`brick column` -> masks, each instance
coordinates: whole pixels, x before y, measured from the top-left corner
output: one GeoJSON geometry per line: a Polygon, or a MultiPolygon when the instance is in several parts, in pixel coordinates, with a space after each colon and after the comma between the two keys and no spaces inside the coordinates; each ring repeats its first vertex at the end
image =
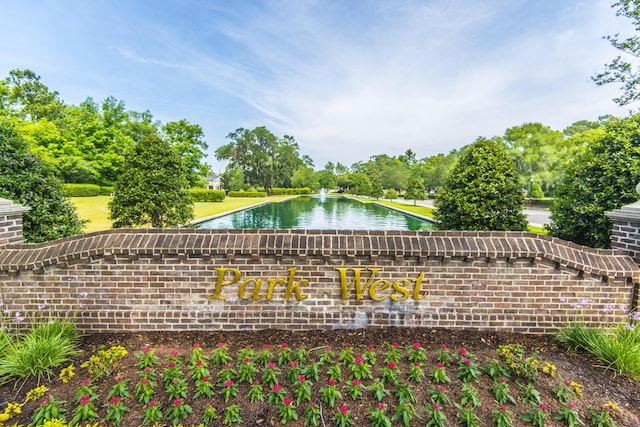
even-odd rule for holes
{"type": "Polygon", "coordinates": [[[0,198],[0,247],[1,247],[14,243],[21,243],[23,240],[22,213],[30,210],[30,208],[16,204],[9,200],[0,198]]]}

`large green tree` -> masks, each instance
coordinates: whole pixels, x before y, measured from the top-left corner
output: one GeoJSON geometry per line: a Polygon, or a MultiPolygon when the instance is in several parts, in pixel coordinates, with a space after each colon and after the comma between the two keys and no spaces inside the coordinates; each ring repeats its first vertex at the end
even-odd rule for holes
{"type": "Polygon", "coordinates": [[[527,222],[523,211],[524,197],[514,163],[508,156],[505,150],[493,141],[480,139],[464,149],[457,164],[448,176],[444,185],[440,189],[436,203],[437,209],[435,213],[436,225],[438,229],[473,230],[526,230],[527,222]]]}
{"type": "Polygon", "coordinates": [[[185,225],[194,215],[193,206],[188,193],[188,182],[186,178],[185,169],[180,156],[168,142],[154,135],[149,135],[144,137],[132,147],[125,159],[124,170],[116,184],[113,199],[109,202],[110,219],[114,220],[113,226],[117,228],[126,227],[145,226],[149,225],[155,228],[185,225]]]}
{"type": "Polygon", "coordinates": [[[15,126],[7,119],[0,118],[0,197],[8,199],[32,209],[23,214],[23,235],[26,242],[42,242],[77,234],[82,232],[83,223],[77,215],[73,206],[61,189],[61,183],[55,176],[49,165],[30,151],[28,143],[20,136],[15,126]]]}
{"type": "Polygon", "coordinates": [[[414,207],[417,203],[417,200],[424,200],[427,198],[427,194],[425,190],[423,180],[417,177],[414,177],[410,179],[405,197],[406,200],[414,200],[414,207]]]}
{"type": "Polygon", "coordinates": [[[174,122],[169,122],[162,126],[162,130],[165,138],[168,140],[181,156],[186,170],[186,176],[190,186],[195,187],[199,186],[203,178],[207,176],[210,172],[210,168],[203,161],[206,156],[204,151],[209,147],[204,139],[204,133],[202,129],[199,125],[190,123],[184,119],[174,122]]]}
{"type": "MultiPolygon", "coordinates": [[[[620,105],[625,105],[640,99],[640,70],[637,65],[624,58],[623,56],[618,56],[610,63],[605,65],[605,71],[595,74],[592,78],[598,85],[602,85],[612,83],[621,83],[622,96],[613,99],[620,105]]],[[[617,34],[613,36],[609,35],[605,37],[611,44],[614,47],[624,54],[626,58],[636,58],[640,57],[640,36],[635,35],[626,38],[622,38],[617,34]]],[[[640,30],[640,1],[636,0],[620,0],[613,3],[611,7],[617,7],[617,15],[630,19],[636,31],[640,30]]]]}
{"type": "Polygon", "coordinates": [[[605,212],[613,210],[630,203],[635,202],[638,198],[635,188],[640,181],[640,114],[624,119],[617,119],[607,123],[602,136],[598,140],[591,142],[586,152],[575,160],[565,173],[563,180],[556,191],[556,197],[551,208],[551,223],[548,227],[550,233],[554,236],[588,246],[606,248],[610,246],[610,237],[613,224],[611,219],[605,216],[605,212]]]}
{"type": "Polygon", "coordinates": [[[245,178],[252,185],[261,186],[268,194],[273,187],[290,187],[293,175],[299,168],[306,165],[298,152],[298,146],[293,137],[289,136],[278,138],[265,127],[258,127],[252,130],[240,128],[226,136],[230,142],[217,148],[215,152],[217,160],[229,160],[229,167],[242,167],[245,178]]]}

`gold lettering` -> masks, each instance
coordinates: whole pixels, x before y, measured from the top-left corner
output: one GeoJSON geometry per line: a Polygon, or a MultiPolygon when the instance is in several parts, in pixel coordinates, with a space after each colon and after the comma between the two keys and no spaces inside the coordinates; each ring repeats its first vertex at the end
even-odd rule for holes
{"type": "Polygon", "coordinates": [[[402,294],[400,297],[397,293],[391,294],[391,299],[395,301],[403,301],[408,299],[410,294],[410,290],[406,287],[410,284],[410,279],[401,279],[393,282],[392,286],[395,291],[402,294]]]}
{"type": "MultiPolygon", "coordinates": [[[[415,284],[413,294],[413,299],[417,300],[421,300],[425,298],[428,294],[428,290],[423,293],[420,292],[422,283],[424,279],[424,272],[421,272],[417,278],[415,280],[415,284]]],[[[427,279],[425,283],[429,283],[429,279],[427,279]]]]}
{"type": "Polygon", "coordinates": [[[380,279],[372,283],[369,289],[369,295],[372,300],[377,301],[381,301],[387,298],[387,296],[382,297],[378,297],[375,292],[379,290],[382,291],[386,290],[390,287],[391,283],[387,280],[380,279]],[[378,285],[382,284],[382,286],[378,285]]]}
{"type": "Polygon", "coordinates": [[[361,272],[364,268],[352,268],[336,267],[340,274],[342,297],[343,300],[348,299],[351,290],[355,285],[356,300],[363,299],[365,291],[371,284],[377,273],[383,269],[381,268],[367,268],[366,270],[370,271],[370,275],[364,285],[361,282],[361,272]],[[351,269],[354,273],[354,277],[350,284],[348,284],[347,274],[351,269]]]}
{"type": "Polygon", "coordinates": [[[261,296],[256,294],[260,291],[259,290],[261,285],[261,279],[255,279],[251,278],[243,281],[240,285],[238,291],[238,295],[240,299],[247,300],[252,299],[256,300],[261,298],[261,296]],[[244,292],[246,288],[250,283],[254,283],[255,287],[253,292],[251,296],[246,296],[244,292]]]}
{"type": "Polygon", "coordinates": [[[308,298],[308,296],[304,296],[301,291],[299,287],[302,285],[308,285],[308,281],[305,279],[303,279],[298,282],[294,282],[296,271],[296,267],[291,267],[293,268],[288,269],[289,273],[289,277],[284,297],[285,301],[289,299],[292,292],[294,292],[297,300],[303,300],[308,298]]]}
{"type": "Polygon", "coordinates": [[[225,300],[224,296],[221,295],[223,286],[229,286],[239,281],[241,277],[241,273],[239,270],[232,268],[223,268],[215,268],[215,270],[218,274],[218,275],[215,287],[214,294],[208,297],[208,299],[225,300]],[[232,272],[234,276],[232,280],[226,282],[224,279],[227,271],[232,272]]]}
{"type": "Polygon", "coordinates": [[[278,278],[269,278],[268,281],[269,286],[268,288],[266,300],[271,300],[273,295],[274,289],[276,285],[284,285],[286,281],[282,278],[276,279],[278,278]]]}

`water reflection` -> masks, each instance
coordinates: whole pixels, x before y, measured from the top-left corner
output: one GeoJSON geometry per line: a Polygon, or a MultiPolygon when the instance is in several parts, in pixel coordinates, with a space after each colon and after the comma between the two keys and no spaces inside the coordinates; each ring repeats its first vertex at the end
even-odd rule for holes
{"type": "Polygon", "coordinates": [[[197,225],[198,228],[217,228],[290,229],[321,229],[386,230],[431,230],[433,223],[370,203],[364,203],[344,197],[313,197],[305,196],[291,199],[283,202],[267,204],[211,220],[197,225]]]}

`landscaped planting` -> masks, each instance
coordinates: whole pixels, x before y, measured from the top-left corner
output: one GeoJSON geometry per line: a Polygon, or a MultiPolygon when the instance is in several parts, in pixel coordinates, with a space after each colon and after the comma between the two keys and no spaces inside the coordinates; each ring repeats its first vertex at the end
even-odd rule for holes
{"type": "Polygon", "coordinates": [[[190,349],[153,348],[147,347],[130,352],[122,346],[104,348],[87,357],[77,368],[70,366],[61,371],[59,380],[31,389],[20,402],[9,403],[0,417],[0,425],[93,426],[229,425],[354,426],[500,426],[616,426],[616,403],[585,400],[583,387],[571,378],[565,378],[554,365],[531,353],[521,344],[497,345],[494,357],[477,356],[466,348],[449,348],[444,344],[427,346],[419,342],[402,345],[396,342],[360,346],[345,342],[339,345],[294,348],[286,343],[266,343],[261,347],[233,348],[223,341],[207,347],[195,341],[190,349]],[[75,398],[62,400],[71,393],[75,398]]]}

